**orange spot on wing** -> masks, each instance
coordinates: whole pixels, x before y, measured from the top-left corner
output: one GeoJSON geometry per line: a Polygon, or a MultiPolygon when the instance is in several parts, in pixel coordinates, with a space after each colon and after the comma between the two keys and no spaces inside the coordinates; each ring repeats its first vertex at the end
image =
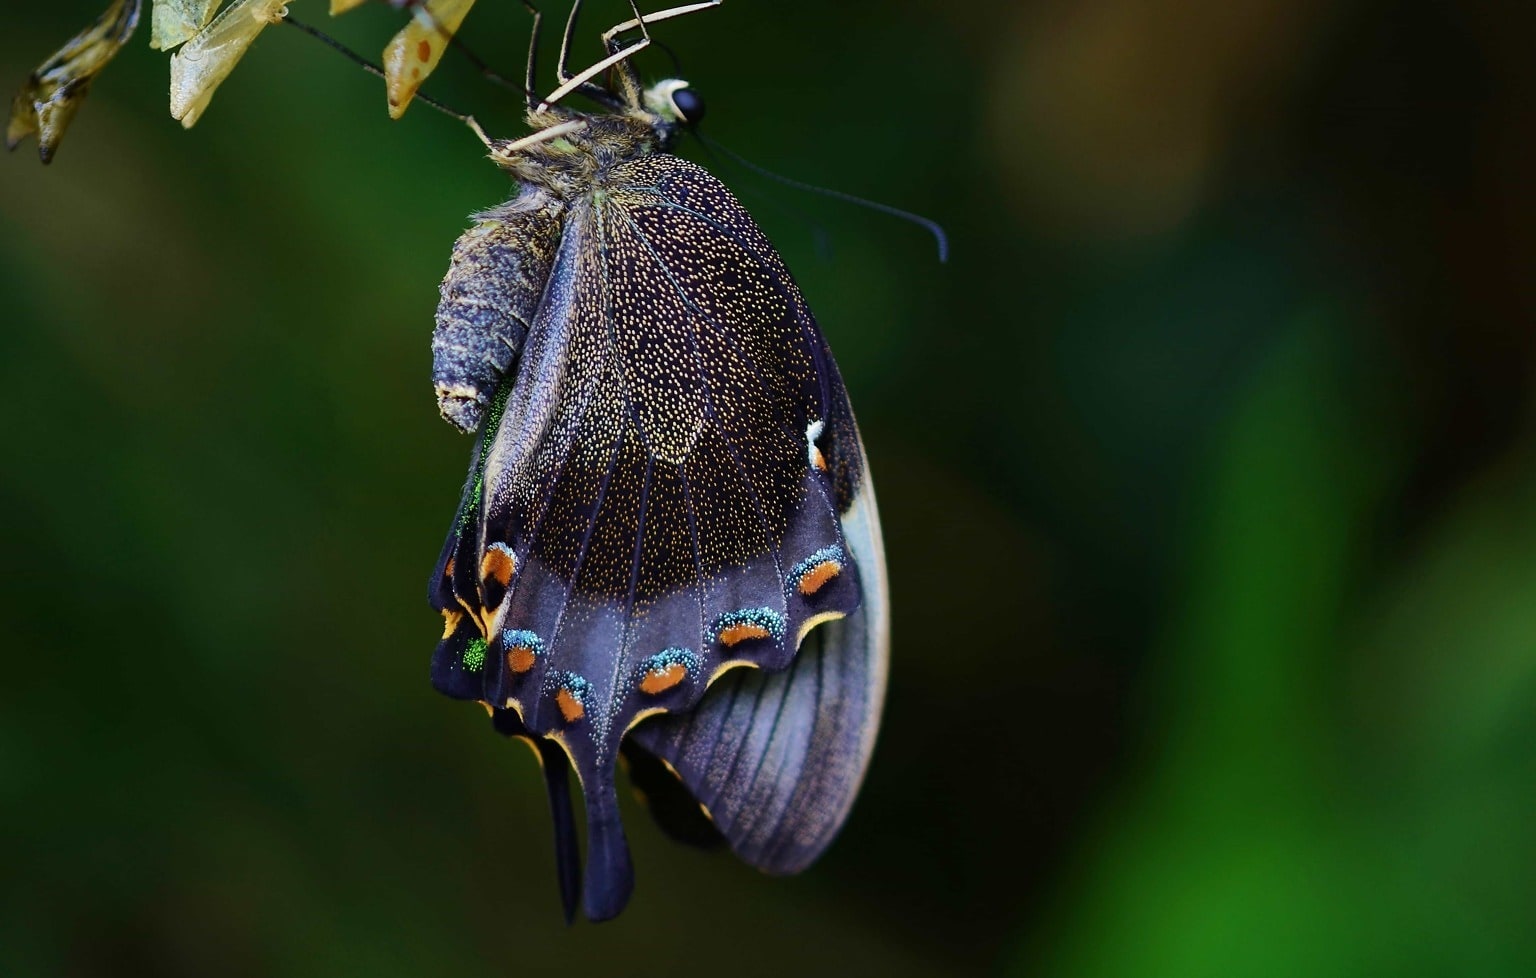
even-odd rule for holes
{"type": "Polygon", "coordinates": [[[639,684],[642,692],[653,695],[661,693],[678,685],[686,677],[687,669],[681,663],[673,663],[647,672],[639,684]]]}
{"type": "Polygon", "coordinates": [[[828,467],[825,457],[818,447],[812,445],[811,453],[813,466],[820,471],[826,471],[828,467]]]}
{"type": "Polygon", "coordinates": [[[533,651],[526,646],[517,645],[510,648],[506,655],[507,663],[509,670],[516,674],[523,674],[532,669],[536,661],[536,657],[533,651]]]}
{"type": "Polygon", "coordinates": [[[444,569],[444,575],[445,579],[452,579],[455,567],[455,558],[450,558],[447,562],[444,569]]]}
{"type": "Polygon", "coordinates": [[[450,637],[457,627],[463,616],[461,612],[451,609],[444,609],[442,613],[444,620],[444,630],[441,638],[445,640],[450,637]]]}
{"type": "Polygon", "coordinates": [[[826,560],[816,565],[806,572],[799,580],[798,589],[802,595],[808,596],[814,594],[841,572],[842,567],[839,562],[832,560],[826,560]]]}
{"type": "Polygon", "coordinates": [[[515,570],[515,559],[509,551],[501,546],[493,546],[486,551],[482,559],[481,568],[481,575],[483,579],[493,579],[503,587],[507,586],[515,570]]]}
{"type": "Polygon", "coordinates": [[[430,42],[426,40],[419,41],[417,49],[417,55],[419,60],[424,63],[429,62],[432,54],[432,48],[430,42]]]}
{"type": "Polygon", "coordinates": [[[584,708],[581,702],[566,688],[561,688],[556,694],[556,704],[566,722],[570,723],[581,719],[584,715],[584,708]]]}
{"type": "Polygon", "coordinates": [[[770,637],[770,632],[765,628],[759,625],[747,623],[729,625],[720,631],[719,641],[727,647],[733,646],[743,641],[770,637]]]}

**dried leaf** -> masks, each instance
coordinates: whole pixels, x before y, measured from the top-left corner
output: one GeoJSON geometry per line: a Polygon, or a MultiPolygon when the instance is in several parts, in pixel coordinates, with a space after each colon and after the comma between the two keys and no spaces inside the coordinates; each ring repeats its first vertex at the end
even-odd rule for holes
{"type": "Polygon", "coordinates": [[[27,136],[38,135],[40,160],[45,164],[51,161],[62,137],[87,93],[93,79],[128,41],[137,25],[141,9],[141,0],[115,0],[95,22],[73,38],[33,72],[13,100],[6,135],[7,149],[14,150],[27,136]]]}
{"type": "Polygon", "coordinates": [[[286,14],[286,0],[236,0],[227,7],[200,33],[171,56],[170,112],[186,129],[193,126],[206,108],[215,90],[229,75],[257,35],[267,26],[281,20],[286,14]]]}
{"type": "Polygon", "coordinates": [[[420,86],[438,64],[452,37],[458,30],[476,0],[429,0],[417,9],[411,22],[394,37],[384,51],[383,66],[385,70],[389,113],[394,120],[401,117],[420,86]]]}
{"type": "Polygon", "coordinates": [[[179,45],[195,35],[207,25],[212,17],[219,0],[153,0],[150,47],[161,50],[168,50],[179,45]]]}

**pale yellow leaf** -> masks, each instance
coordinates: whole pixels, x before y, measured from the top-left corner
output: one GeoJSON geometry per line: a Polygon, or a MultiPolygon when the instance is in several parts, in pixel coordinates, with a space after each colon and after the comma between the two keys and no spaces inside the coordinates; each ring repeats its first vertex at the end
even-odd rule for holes
{"type": "Polygon", "coordinates": [[[368,0],[331,0],[330,7],[330,15],[335,16],[349,11],[364,4],[368,0]]]}

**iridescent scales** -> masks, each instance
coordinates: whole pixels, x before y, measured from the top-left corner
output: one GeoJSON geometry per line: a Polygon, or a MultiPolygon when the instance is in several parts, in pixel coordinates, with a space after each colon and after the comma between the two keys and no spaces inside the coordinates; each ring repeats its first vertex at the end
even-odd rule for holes
{"type": "Polygon", "coordinates": [[[648,658],[643,664],[639,688],[641,692],[650,695],[658,695],[676,687],[691,674],[697,674],[703,661],[691,650],[673,647],[666,649],[648,658]]]}
{"type": "Polygon", "coordinates": [[[808,597],[815,594],[842,572],[847,558],[841,547],[835,545],[819,549],[810,556],[796,565],[788,576],[788,585],[803,595],[808,597]]]}
{"type": "Polygon", "coordinates": [[[715,620],[712,629],[718,641],[725,647],[730,648],[746,641],[770,638],[777,641],[783,638],[785,631],[784,617],[772,608],[762,607],[738,610],[724,614],[715,620]]]}
{"type": "Polygon", "coordinates": [[[467,643],[462,654],[462,660],[465,668],[472,672],[479,672],[484,666],[488,644],[483,638],[475,637],[467,643]]]}
{"type": "Polygon", "coordinates": [[[523,675],[530,671],[545,652],[544,644],[538,635],[531,631],[507,629],[502,631],[502,640],[508,671],[518,675],[523,675]]]}
{"type": "Polygon", "coordinates": [[[591,684],[584,678],[574,673],[566,672],[557,679],[555,695],[555,702],[564,721],[569,724],[579,721],[586,715],[586,704],[592,693],[591,684]]]}

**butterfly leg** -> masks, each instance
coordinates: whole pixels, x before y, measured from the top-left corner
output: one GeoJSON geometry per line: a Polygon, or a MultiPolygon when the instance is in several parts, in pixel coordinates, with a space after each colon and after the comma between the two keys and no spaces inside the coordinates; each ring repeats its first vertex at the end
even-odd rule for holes
{"type": "MultiPolygon", "coordinates": [[[[372,75],[387,80],[389,76],[382,67],[370,61],[328,35],[290,15],[281,18],[283,23],[299,30],[332,48],[372,75]]],[[[414,99],[466,125],[488,149],[495,150],[495,144],[471,115],[459,112],[419,91],[414,94],[414,99]]]]}
{"type": "Polygon", "coordinates": [[[667,9],[650,14],[641,15],[635,2],[631,0],[630,5],[634,17],[613,27],[604,33],[602,37],[604,48],[612,58],[618,59],[625,103],[632,107],[641,105],[642,93],[638,77],[628,62],[622,60],[652,41],[646,25],[717,6],[724,0],[708,0],[667,9]],[[622,45],[617,36],[637,28],[641,31],[642,42],[621,57],[622,45]]]}
{"type": "Polygon", "coordinates": [[[557,79],[560,83],[565,83],[571,78],[568,70],[569,54],[583,0],[573,0],[571,10],[568,16],[562,39],[561,47],[556,69],[557,79]]]}
{"type": "Polygon", "coordinates": [[[553,140],[585,128],[587,124],[584,119],[575,119],[538,131],[514,141],[503,141],[499,143],[486,142],[492,150],[492,158],[510,159],[529,146],[553,140]]]}
{"type": "Polygon", "coordinates": [[[614,109],[622,109],[626,107],[604,89],[590,81],[591,74],[584,74],[582,78],[572,79],[568,67],[569,54],[573,42],[577,22],[583,0],[574,0],[562,38],[561,48],[556,70],[557,78],[562,86],[537,105],[530,105],[530,112],[543,112],[570,92],[577,90],[595,101],[614,109]]]}
{"type": "Polygon", "coordinates": [[[531,111],[536,107],[537,59],[543,13],[529,0],[522,0],[523,5],[532,17],[532,23],[529,50],[526,65],[524,88],[527,108],[531,111]]]}
{"type": "Polygon", "coordinates": [[[593,65],[574,75],[568,75],[568,56],[578,14],[582,5],[581,0],[575,0],[567,23],[557,74],[561,83],[555,90],[545,97],[535,111],[543,111],[573,92],[579,90],[605,103],[612,103],[612,96],[598,85],[593,84],[591,80],[611,67],[624,61],[650,45],[648,34],[622,50],[612,53],[593,65]]]}
{"type": "MultiPolygon", "coordinates": [[[[603,35],[605,47],[609,52],[608,56],[575,75],[568,74],[568,56],[582,0],[574,0],[562,44],[560,62],[557,72],[561,85],[542,100],[538,109],[543,110],[578,89],[604,102],[610,101],[608,93],[599,86],[591,84],[591,79],[612,67],[623,63],[652,43],[646,25],[719,5],[724,0],[708,0],[641,15],[633,0],[629,2],[635,17],[616,26],[603,35]],[[621,47],[615,39],[618,34],[639,27],[643,37],[628,46],[621,47]]],[[[639,103],[638,85],[631,75],[626,77],[626,102],[631,108],[639,103]]]]}
{"type": "Polygon", "coordinates": [[[636,12],[636,18],[620,23],[603,34],[604,47],[611,54],[618,50],[619,43],[616,39],[617,35],[639,27],[645,36],[649,36],[645,29],[646,25],[719,6],[724,0],[703,0],[703,1],[667,9],[642,16],[636,12]]]}

